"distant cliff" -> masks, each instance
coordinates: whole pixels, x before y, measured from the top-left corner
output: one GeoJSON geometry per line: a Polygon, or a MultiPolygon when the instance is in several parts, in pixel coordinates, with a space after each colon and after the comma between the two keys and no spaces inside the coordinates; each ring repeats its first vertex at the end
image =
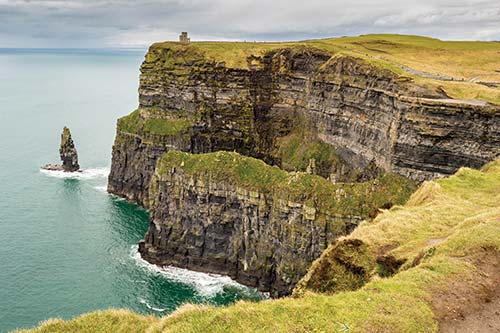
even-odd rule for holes
{"type": "MultiPolygon", "coordinates": [[[[108,190],[150,209],[152,223],[140,248],[143,257],[152,262],[230,275],[242,282],[279,295],[288,294],[310,264],[330,242],[352,230],[362,219],[373,217],[379,208],[386,208],[405,199],[411,186],[404,182],[396,182],[399,188],[386,193],[374,184],[395,172],[416,182],[452,174],[461,166],[480,167],[500,154],[500,108],[488,103],[450,99],[442,89],[430,88],[398,74],[377,62],[341,53],[334,53],[305,44],[277,45],[248,54],[247,44],[190,44],[162,43],[151,47],[141,68],[138,110],[118,121],[108,190]],[[193,154],[205,154],[224,150],[255,158],[286,171],[299,171],[316,175],[326,183],[353,189],[370,183],[376,187],[348,211],[325,212],[322,218],[307,219],[309,206],[301,199],[290,201],[290,206],[278,204],[282,198],[238,186],[226,179],[215,179],[211,176],[215,171],[208,168],[200,174],[185,175],[182,164],[158,171],[166,162],[156,163],[169,151],[180,151],[193,154]],[[221,47],[222,60],[208,56],[215,46],[221,47]],[[388,197],[392,200],[372,200],[370,196],[388,197]]],[[[328,190],[326,197],[335,197],[337,189],[332,185],[328,190]]],[[[354,200],[351,194],[338,199],[346,204],[354,200]]],[[[213,164],[215,169],[229,166],[213,164]]]]}

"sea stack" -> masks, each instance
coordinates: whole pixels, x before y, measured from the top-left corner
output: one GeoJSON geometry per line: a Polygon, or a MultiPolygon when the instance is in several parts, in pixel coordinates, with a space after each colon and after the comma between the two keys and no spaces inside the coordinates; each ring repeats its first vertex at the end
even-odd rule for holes
{"type": "Polygon", "coordinates": [[[61,136],[61,142],[59,151],[62,165],[54,165],[50,164],[43,167],[43,169],[57,171],[74,172],[79,171],[78,156],[77,151],[73,142],[69,128],[64,127],[61,136]]]}
{"type": "Polygon", "coordinates": [[[62,167],[64,171],[69,172],[74,172],[79,170],[78,157],[77,151],[73,142],[69,128],[64,127],[63,132],[61,135],[60,156],[62,163],[62,167]]]}

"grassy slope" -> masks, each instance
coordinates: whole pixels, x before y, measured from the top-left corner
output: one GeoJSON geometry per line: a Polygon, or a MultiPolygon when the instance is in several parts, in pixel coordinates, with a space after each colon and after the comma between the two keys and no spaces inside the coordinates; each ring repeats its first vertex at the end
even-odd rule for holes
{"type": "MultiPolygon", "coordinates": [[[[416,36],[398,35],[365,35],[357,37],[347,37],[295,42],[271,43],[213,42],[199,42],[191,43],[189,47],[218,62],[225,62],[226,66],[232,68],[248,68],[247,57],[251,55],[261,55],[270,50],[299,45],[306,45],[318,48],[329,52],[350,55],[364,59],[371,63],[391,70],[403,76],[412,77],[416,82],[433,88],[442,87],[450,97],[458,99],[478,99],[500,104],[500,89],[487,87],[483,85],[466,81],[473,79],[477,81],[500,82],[500,42],[477,42],[443,41],[436,39],[416,36]],[[437,80],[408,74],[401,69],[398,65],[406,66],[414,70],[433,74],[437,74],[465,80],[464,82],[453,82],[437,80]]],[[[185,48],[186,46],[172,42],[155,43],[152,48],[185,48]]]]}
{"type": "MultiPolygon", "coordinates": [[[[97,311],[83,315],[70,321],[64,321],[60,319],[51,319],[44,322],[34,331],[40,333],[74,332],[87,333],[98,333],[135,332],[143,332],[152,325],[158,323],[158,318],[151,316],[144,316],[125,310],[119,310],[112,309],[104,311],[97,311]]],[[[20,332],[30,332],[29,331],[18,331],[20,332]]]]}
{"type": "MultiPolygon", "coordinates": [[[[264,301],[259,303],[241,302],[228,307],[186,306],[176,311],[173,315],[151,321],[147,332],[344,332],[433,332],[437,330],[437,316],[433,307],[435,299],[443,293],[449,292],[454,282],[460,281],[473,289],[476,281],[485,275],[473,264],[482,258],[500,256],[500,173],[500,160],[489,164],[482,171],[462,169],[455,175],[447,179],[426,183],[416,192],[404,207],[395,207],[378,216],[373,222],[362,225],[346,238],[363,240],[374,253],[389,248],[394,256],[410,260],[423,252],[422,260],[414,267],[406,266],[390,278],[372,277],[371,281],[359,290],[331,295],[306,292],[303,297],[264,301]]],[[[143,317],[138,324],[129,324],[133,315],[117,318],[110,324],[111,317],[98,313],[98,315],[88,315],[66,322],[49,322],[30,332],[90,332],[82,328],[82,322],[99,331],[110,325],[130,325],[127,332],[144,332],[138,325],[150,319],[143,317]]]]}

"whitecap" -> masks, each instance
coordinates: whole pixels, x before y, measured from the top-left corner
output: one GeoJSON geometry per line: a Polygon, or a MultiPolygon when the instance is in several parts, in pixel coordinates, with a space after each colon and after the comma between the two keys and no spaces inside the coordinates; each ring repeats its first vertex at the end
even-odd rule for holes
{"type": "Polygon", "coordinates": [[[158,312],[163,312],[167,310],[162,308],[157,308],[150,305],[144,298],[140,297],[138,299],[140,303],[145,305],[148,309],[158,312]]]}
{"type": "Polygon", "coordinates": [[[40,172],[48,176],[58,178],[63,178],[86,179],[93,179],[104,178],[108,177],[110,171],[109,167],[104,167],[100,168],[95,168],[83,169],[77,172],[70,172],[58,171],[52,170],[40,169],[40,172]]]}
{"type": "Polygon", "coordinates": [[[206,297],[214,296],[223,292],[225,287],[229,286],[243,290],[248,290],[249,288],[233,280],[227,276],[216,274],[198,272],[171,266],[161,267],[150,263],[143,259],[138,251],[138,245],[133,245],[130,252],[130,256],[135,260],[138,265],[156,274],[160,274],[168,279],[190,285],[195,288],[199,295],[206,297]]]}

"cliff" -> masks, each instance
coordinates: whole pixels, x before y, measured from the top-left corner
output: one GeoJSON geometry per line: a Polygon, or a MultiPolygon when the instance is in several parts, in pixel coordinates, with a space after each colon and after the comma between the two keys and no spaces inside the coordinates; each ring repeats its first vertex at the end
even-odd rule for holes
{"type": "Polygon", "coordinates": [[[255,159],[228,152],[222,152],[194,155],[175,151],[171,151],[159,160],[150,185],[149,203],[151,223],[144,241],[140,243],[139,250],[143,258],[155,264],[180,266],[191,269],[228,275],[241,283],[271,292],[274,297],[288,294],[310,265],[333,240],[352,231],[362,219],[376,215],[378,208],[403,203],[414,189],[413,185],[401,176],[385,175],[371,181],[353,184],[333,184],[324,178],[304,173],[289,173],[255,159]]]}
{"type": "Polygon", "coordinates": [[[157,43],[151,47],[142,66],[138,110],[119,120],[108,190],[150,209],[151,223],[140,249],[142,256],[151,262],[225,274],[278,296],[288,293],[295,285],[293,297],[261,302],[241,302],[224,308],[188,305],[161,319],[119,311],[95,312],[69,321],[53,320],[42,324],[35,332],[60,332],[86,330],[147,332],[268,332],[352,331],[357,332],[426,332],[500,329],[496,315],[499,303],[500,231],[500,161],[492,162],[478,171],[463,166],[478,168],[500,155],[500,109],[498,43],[447,42],[414,36],[369,36],[286,43],[157,43]],[[404,206],[400,205],[412,189],[411,183],[395,173],[423,183],[404,206]],[[455,173],[451,178],[428,181],[455,173]]]}
{"type": "Polygon", "coordinates": [[[252,55],[251,44],[227,44],[228,50],[217,57],[213,56],[216,43],[182,45],[174,43],[158,43],[151,47],[142,66],[139,93],[139,110],[119,121],[113,155],[113,164],[109,181],[109,191],[147,206],[148,186],[157,159],[170,149],[196,153],[205,153],[221,150],[236,151],[244,155],[258,158],[289,171],[305,171],[311,160],[315,160],[318,175],[339,181],[371,180],[383,171],[399,173],[418,182],[451,174],[461,166],[480,167],[500,154],[500,115],[498,106],[462,100],[450,100],[444,90],[423,85],[415,79],[396,73],[383,63],[340,52],[336,53],[312,43],[256,45],[252,55]]]}
{"type": "MultiPolygon", "coordinates": [[[[485,102],[451,99],[444,88],[425,84],[417,79],[403,75],[385,62],[362,55],[337,51],[315,42],[278,44],[216,43],[183,44],[158,42],[151,47],[141,67],[138,110],[118,121],[108,190],[150,209],[152,223],[140,248],[144,258],[159,264],[172,264],[198,270],[227,274],[246,284],[281,295],[290,291],[309,265],[332,240],[347,233],[363,219],[374,217],[367,210],[374,212],[404,199],[408,184],[399,182],[401,197],[395,200],[373,204],[369,195],[385,197],[376,191],[370,193],[350,211],[328,212],[318,220],[305,218],[303,201],[293,201],[277,215],[276,209],[283,198],[236,186],[223,179],[210,179],[215,170],[205,169],[202,175],[185,175],[179,165],[162,175],[158,170],[160,158],[169,152],[180,151],[199,155],[220,151],[233,151],[245,156],[256,158],[289,172],[305,171],[321,177],[325,183],[340,183],[339,188],[356,188],[394,172],[417,182],[449,175],[463,166],[478,168],[500,155],[500,107],[485,102]],[[263,240],[279,239],[270,246],[254,241],[254,234],[263,240]],[[280,229],[284,224],[295,230],[280,229]]],[[[350,193],[338,200],[347,203],[353,200],[350,193]]],[[[328,194],[335,196],[337,188],[330,188],[328,194]]],[[[210,164],[215,169],[230,166],[210,164]]]]}
{"type": "Polygon", "coordinates": [[[36,329],[22,332],[45,332],[114,331],[125,330],[129,332],[253,332],[260,331],[287,332],[334,331],[373,332],[468,332],[471,328],[484,333],[500,329],[497,313],[500,296],[498,291],[500,259],[500,210],[498,204],[500,200],[500,160],[487,165],[481,171],[464,168],[450,178],[425,183],[413,194],[408,203],[383,212],[372,223],[364,223],[351,234],[330,247],[312,267],[295,298],[285,298],[257,303],[242,302],[226,307],[187,305],[167,317],[153,318],[115,310],[87,314],[69,321],[53,320],[44,323],[36,329]],[[355,281],[344,284],[343,292],[335,293],[338,283],[329,276],[323,274],[317,279],[333,288],[319,291],[311,279],[318,271],[327,272],[332,269],[340,273],[338,281],[355,281]],[[365,267],[363,279],[350,279],[342,274],[342,268],[349,273],[351,267],[365,267]],[[389,261],[397,263],[392,270],[387,270],[389,261]],[[378,257],[390,258],[394,260],[377,260],[378,257]]]}

